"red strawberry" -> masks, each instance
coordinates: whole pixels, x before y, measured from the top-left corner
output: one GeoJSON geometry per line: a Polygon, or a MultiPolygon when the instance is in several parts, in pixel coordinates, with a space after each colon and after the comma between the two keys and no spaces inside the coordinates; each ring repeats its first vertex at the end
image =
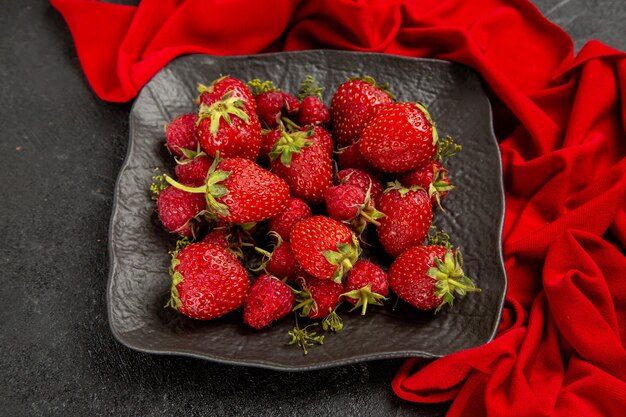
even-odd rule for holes
{"type": "Polygon", "coordinates": [[[368,223],[379,225],[377,220],[385,215],[376,209],[370,197],[370,193],[356,186],[344,184],[328,188],[325,193],[326,208],[330,217],[335,220],[351,225],[356,232],[360,235],[363,231],[368,223]]]}
{"type": "Polygon", "coordinates": [[[293,227],[296,223],[312,216],[312,212],[309,206],[305,202],[300,199],[292,197],[289,200],[286,207],[280,212],[269,220],[268,229],[275,232],[285,241],[290,241],[290,234],[293,227]]]}
{"type": "Polygon", "coordinates": [[[260,120],[267,126],[271,128],[277,127],[282,117],[296,114],[299,108],[299,103],[296,97],[287,93],[274,90],[276,91],[268,91],[258,94],[255,98],[257,105],[257,112],[260,120]]]}
{"type": "Polygon", "coordinates": [[[201,239],[201,242],[214,245],[226,250],[230,249],[230,241],[229,237],[231,232],[227,226],[223,226],[221,227],[216,227],[201,239]]]}
{"type": "Polygon", "coordinates": [[[354,305],[354,310],[362,305],[362,310],[361,314],[365,315],[368,304],[383,305],[381,300],[385,300],[389,292],[389,285],[387,275],[382,269],[370,262],[365,260],[359,260],[349,272],[346,281],[345,287],[346,293],[343,294],[348,302],[354,305]]]}
{"type": "MultiPolygon", "coordinates": [[[[312,276],[307,276],[297,279],[302,289],[296,300],[296,306],[294,310],[299,309],[301,317],[308,317],[311,319],[316,319],[325,318],[333,313],[342,300],[342,294],[344,291],[344,287],[341,283],[337,283],[332,281],[319,279],[312,276]]],[[[340,330],[340,327],[332,330],[335,331],[340,330]]]]}
{"type": "Polygon", "coordinates": [[[166,139],[166,145],[170,153],[171,153],[178,157],[183,157],[184,155],[182,149],[194,150],[198,147],[199,139],[196,124],[198,116],[195,114],[186,114],[177,117],[168,124],[165,129],[166,139]]]}
{"type": "Polygon", "coordinates": [[[396,181],[385,191],[379,202],[379,209],[387,215],[379,220],[380,225],[377,229],[380,242],[387,253],[392,256],[396,256],[403,252],[410,247],[421,244],[428,234],[432,219],[432,206],[429,198],[425,191],[418,187],[406,188],[396,181]]]}
{"type": "Polygon", "coordinates": [[[346,147],[338,149],[338,157],[339,165],[342,170],[353,168],[378,176],[379,171],[366,160],[360,153],[358,143],[355,143],[346,147]]]}
{"type": "Polygon", "coordinates": [[[313,96],[307,96],[301,101],[298,116],[298,123],[304,126],[312,124],[318,125],[328,123],[330,120],[330,113],[320,98],[313,96]]]}
{"type": "Polygon", "coordinates": [[[206,183],[206,179],[208,171],[214,159],[202,153],[191,159],[186,159],[181,161],[177,161],[177,165],[175,167],[175,173],[179,182],[185,185],[194,186],[200,186],[206,183]]]}
{"type": "Polygon", "coordinates": [[[251,239],[248,233],[241,229],[240,225],[229,225],[229,224],[221,222],[202,238],[201,242],[213,244],[227,250],[230,253],[238,259],[243,259],[244,255],[242,249],[243,246],[254,246],[254,244],[249,242],[251,239]]]}
{"type": "Polygon", "coordinates": [[[377,205],[379,199],[383,192],[383,186],[376,178],[364,171],[354,168],[350,168],[346,169],[343,169],[336,174],[341,184],[353,185],[366,192],[370,191],[372,201],[377,205]]]}
{"type": "Polygon", "coordinates": [[[320,279],[331,279],[336,282],[340,282],[345,273],[350,270],[360,255],[361,250],[357,238],[348,227],[334,220],[324,216],[314,216],[298,222],[293,228],[290,237],[292,250],[298,262],[306,272],[320,279]]]}
{"type": "Polygon", "coordinates": [[[289,190],[287,185],[282,179],[251,161],[243,158],[228,158],[220,160],[217,156],[208,173],[207,182],[204,186],[196,187],[185,186],[166,176],[168,183],[188,192],[204,194],[207,202],[207,210],[217,218],[226,222],[240,224],[258,222],[270,218],[284,209],[289,199],[289,190]]]}
{"type": "Polygon", "coordinates": [[[362,79],[352,79],[340,85],[334,95],[331,102],[331,115],[333,122],[332,134],[335,139],[341,146],[347,146],[358,141],[365,125],[381,105],[392,103],[393,97],[385,90],[386,86],[377,86],[373,78],[369,77],[365,77],[362,79]]]}
{"type": "Polygon", "coordinates": [[[219,317],[241,306],[246,296],[249,284],[247,273],[241,263],[223,249],[214,245],[203,243],[195,243],[187,246],[173,256],[170,272],[172,276],[171,298],[168,305],[176,309],[183,314],[194,319],[206,320],[219,317]]]}
{"type": "Polygon", "coordinates": [[[277,240],[277,241],[271,253],[260,248],[255,248],[255,250],[264,255],[264,260],[260,267],[256,271],[264,270],[268,273],[282,279],[293,280],[304,273],[301,267],[298,263],[293,253],[289,242],[284,242],[280,236],[274,232],[270,232],[277,240]]]}
{"type": "MultiPolygon", "coordinates": [[[[320,126],[313,126],[313,135],[308,139],[312,140],[321,146],[332,159],[334,152],[334,142],[331,135],[327,130],[320,126]]],[[[304,127],[300,130],[305,131],[309,131],[311,127],[304,127]]]]}
{"type": "Polygon", "coordinates": [[[243,319],[246,324],[258,330],[268,326],[273,322],[278,320],[284,317],[291,312],[295,297],[289,286],[275,277],[267,274],[263,274],[256,279],[251,286],[244,305],[243,319]]]}
{"type": "Polygon", "coordinates": [[[416,170],[401,176],[398,180],[406,187],[418,186],[426,189],[433,205],[440,205],[442,199],[446,196],[449,191],[455,187],[450,181],[448,177],[448,170],[443,167],[440,162],[434,160],[430,160],[419,166],[416,170]]]}
{"type": "Polygon", "coordinates": [[[247,108],[252,112],[256,112],[256,103],[253,94],[245,83],[235,78],[227,76],[223,76],[213,81],[210,87],[198,83],[198,88],[199,96],[196,100],[198,105],[203,105],[210,106],[217,101],[221,100],[225,94],[230,93],[231,97],[241,99],[247,108]]]}
{"type": "Polygon", "coordinates": [[[298,114],[298,123],[304,126],[312,124],[325,124],[329,122],[330,118],[330,112],[323,103],[321,94],[323,90],[320,84],[315,81],[312,76],[308,75],[302,82],[300,86],[300,90],[298,96],[300,100],[300,108],[298,114]]]}
{"type": "Polygon", "coordinates": [[[283,131],[281,139],[276,142],[270,156],[272,160],[271,169],[288,183],[292,195],[314,204],[324,202],[324,191],[332,185],[332,162],[327,150],[323,146],[316,129],[309,130],[289,133],[283,131]]]}
{"type": "Polygon", "coordinates": [[[393,291],[402,299],[412,305],[422,310],[440,309],[443,305],[448,304],[452,305],[455,294],[462,296],[471,291],[480,291],[462,270],[463,262],[460,251],[454,251],[441,246],[429,246],[417,246],[410,248],[397,257],[390,267],[388,273],[389,282],[393,291]]]}
{"type": "Polygon", "coordinates": [[[282,129],[273,129],[271,130],[265,129],[262,131],[261,144],[259,154],[259,163],[263,166],[269,166],[270,162],[270,158],[269,155],[273,148],[275,143],[282,137],[282,129]]]}
{"type": "Polygon", "coordinates": [[[191,236],[195,233],[193,219],[206,208],[206,201],[202,195],[190,193],[173,187],[166,187],[157,195],[157,213],[164,227],[171,232],[176,233],[182,236],[191,236]]]}
{"type": "Polygon", "coordinates": [[[359,150],[362,156],[375,167],[386,172],[395,173],[413,170],[434,156],[437,148],[438,134],[430,115],[425,107],[420,103],[392,103],[381,107],[365,126],[359,142],[359,150]]]}
{"type": "Polygon", "coordinates": [[[233,93],[226,93],[221,99],[208,106],[204,103],[200,104],[198,115],[198,128],[200,144],[208,155],[214,157],[219,152],[222,157],[241,157],[256,161],[261,144],[261,126],[255,112],[247,110],[243,100],[231,95],[233,93]]]}

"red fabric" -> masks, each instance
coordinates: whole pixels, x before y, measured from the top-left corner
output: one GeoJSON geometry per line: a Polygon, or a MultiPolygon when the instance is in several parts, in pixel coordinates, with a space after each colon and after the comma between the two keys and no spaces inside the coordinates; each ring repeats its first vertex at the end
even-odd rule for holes
{"type": "Polygon", "coordinates": [[[394,393],[407,400],[421,402],[452,401],[449,416],[622,415],[626,405],[626,256],[618,249],[626,244],[626,137],[623,124],[626,119],[626,55],[593,40],[574,58],[571,38],[547,20],[526,0],[315,1],[269,0],[263,2],[204,0],[143,0],[138,7],[116,6],[88,0],[51,0],[67,21],[75,41],[79,58],[94,92],[107,101],[129,101],[161,67],[179,54],[196,53],[223,55],[318,48],[346,49],[445,59],[470,65],[481,74],[493,93],[495,127],[502,151],[507,204],[503,241],[509,285],[506,306],[497,338],[485,346],[460,352],[435,361],[408,360],[393,379],[394,393]]]}

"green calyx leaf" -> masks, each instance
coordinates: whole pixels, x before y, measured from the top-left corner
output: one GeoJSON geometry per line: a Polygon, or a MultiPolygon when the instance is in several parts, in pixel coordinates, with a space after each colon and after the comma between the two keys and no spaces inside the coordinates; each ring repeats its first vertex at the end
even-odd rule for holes
{"type": "Polygon", "coordinates": [[[313,141],[309,139],[312,134],[308,131],[298,131],[290,134],[284,131],[281,131],[282,136],[275,144],[269,155],[271,160],[274,161],[280,157],[281,163],[289,168],[293,154],[302,152],[303,149],[312,145],[313,141]]]}
{"type": "Polygon", "coordinates": [[[395,180],[395,181],[387,183],[387,187],[384,191],[384,194],[386,194],[393,190],[397,190],[402,198],[403,198],[411,191],[425,190],[422,187],[418,186],[405,187],[397,180],[395,180]]]}
{"type": "Polygon", "coordinates": [[[273,254],[277,248],[281,246],[283,242],[282,238],[279,234],[274,231],[270,231],[268,234],[276,239],[276,243],[272,247],[271,252],[258,247],[254,247],[255,251],[263,255],[263,260],[259,267],[252,269],[252,271],[257,272],[263,270],[267,273],[266,266],[271,261],[273,254]]]}
{"type": "Polygon", "coordinates": [[[200,104],[196,125],[199,125],[202,120],[206,119],[210,119],[210,126],[209,130],[212,136],[216,136],[219,129],[220,121],[223,119],[229,126],[232,125],[231,115],[238,117],[246,123],[249,123],[249,117],[245,110],[245,103],[239,98],[232,96],[232,92],[228,92],[219,100],[208,106],[204,103],[200,104]]]}
{"type": "Polygon", "coordinates": [[[307,75],[301,82],[298,95],[298,99],[301,101],[308,96],[313,96],[318,97],[321,101],[322,97],[322,93],[324,89],[320,84],[316,82],[314,78],[310,75],[307,75]]]}
{"type": "Polygon", "coordinates": [[[311,312],[317,312],[318,307],[315,301],[312,297],[310,292],[304,283],[302,289],[298,294],[295,303],[296,304],[292,310],[293,312],[300,310],[300,317],[308,317],[311,312]]]}
{"type": "Polygon", "coordinates": [[[368,304],[372,304],[376,305],[381,306],[383,305],[382,300],[387,300],[388,298],[380,294],[371,291],[371,283],[361,288],[350,291],[341,295],[343,296],[355,299],[358,301],[350,311],[352,311],[360,307],[361,307],[361,315],[365,315],[367,308],[368,304]]]}
{"type": "Polygon", "coordinates": [[[181,160],[177,158],[175,158],[175,162],[179,165],[183,165],[187,164],[191,162],[197,157],[202,155],[206,155],[206,153],[202,151],[201,146],[200,148],[200,143],[198,143],[196,150],[192,150],[180,147],[179,148],[183,154],[183,159],[181,160]]]}
{"type": "Polygon", "coordinates": [[[259,79],[252,79],[247,84],[250,89],[255,96],[265,92],[274,91],[280,91],[278,87],[270,80],[262,81],[259,79]]]}
{"type": "Polygon", "coordinates": [[[453,156],[457,154],[462,150],[462,146],[459,144],[457,144],[451,136],[447,135],[446,137],[438,140],[436,153],[434,159],[440,162],[446,158],[453,156]]]}
{"type": "Polygon", "coordinates": [[[337,251],[323,251],[322,254],[330,264],[337,266],[337,267],[331,279],[337,283],[341,283],[342,277],[351,269],[358,259],[361,253],[361,248],[355,235],[352,235],[351,243],[337,243],[337,251]]]}
{"type": "Polygon", "coordinates": [[[309,329],[318,325],[317,323],[313,323],[301,329],[299,327],[296,315],[296,323],[295,328],[288,332],[288,335],[291,336],[291,340],[286,344],[291,345],[295,345],[301,348],[305,357],[308,353],[308,348],[316,344],[322,345],[324,337],[323,335],[317,335],[317,333],[309,331],[309,329]]]}
{"type": "Polygon", "coordinates": [[[184,279],[183,275],[174,269],[179,265],[180,262],[177,258],[178,253],[182,248],[179,249],[179,245],[177,241],[177,247],[172,253],[172,258],[169,271],[172,279],[171,289],[171,293],[170,298],[164,307],[166,308],[169,307],[173,308],[177,310],[182,306],[182,302],[180,300],[179,293],[177,287],[184,279]]]}
{"type": "Polygon", "coordinates": [[[428,194],[431,199],[433,195],[434,196],[438,206],[440,209],[444,210],[441,204],[441,194],[457,187],[450,183],[448,178],[446,169],[440,169],[436,167],[434,169],[434,178],[432,182],[429,187],[428,194]]]}
{"type": "Polygon", "coordinates": [[[214,160],[207,173],[207,183],[205,187],[205,197],[209,211],[215,215],[223,218],[229,216],[230,212],[225,204],[217,201],[228,194],[228,189],[221,183],[229,178],[232,172],[217,170],[217,166],[219,162],[219,152],[217,152],[214,160]]]}
{"type": "Polygon", "coordinates": [[[435,294],[442,300],[435,312],[437,312],[446,304],[452,305],[455,299],[455,295],[463,297],[469,292],[480,292],[481,290],[475,286],[474,282],[468,277],[464,273],[462,269],[463,263],[462,254],[458,248],[454,253],[451,249],[447,249],[443,261],[435,257],[435,267],[432,267],[427,270],[427,275],[437,281],[435,285],[436,289],[435,294]]]}
{"type": "Polygon", "coordinates": [[[336,312],[337,306],[333,311],[324,318],[322,322],[322,327],[324,331],[331,331],[335,333],[340,332],[343,328],[343,321],[339,315],[336,312]]]}

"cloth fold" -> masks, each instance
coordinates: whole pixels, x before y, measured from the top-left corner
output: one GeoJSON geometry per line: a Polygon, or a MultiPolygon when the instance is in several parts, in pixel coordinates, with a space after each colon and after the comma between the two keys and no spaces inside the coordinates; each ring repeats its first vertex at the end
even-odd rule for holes
{"type": "Polygon", "coordinates": [[[136,7],[113,5],[91,0],[51,0],[51,4],[63,15],[73,36],[79,60],[95,93],[104,100],[116,102],[130,101],[144,84],[168,62],[179,55],[193,53],[224,55],[321,48],[343,49],[445,59],[473,67],[484,79],[493,104],[495,129],[502,154],[506,200],[503,246],[509,284],[503,318],[494,342],[433,361],[408,359],[391,383],[395,394],[409,401],[426,402],[452,401],[449,416],[621,415],[626,407],[626,258],[623,251],[626,244],[626,54],[592,40],[574,57],[572,40],[526,0],[420,0],[319,1],[271,0],[263,2],[203,0],[144,0],[136,7]]]}

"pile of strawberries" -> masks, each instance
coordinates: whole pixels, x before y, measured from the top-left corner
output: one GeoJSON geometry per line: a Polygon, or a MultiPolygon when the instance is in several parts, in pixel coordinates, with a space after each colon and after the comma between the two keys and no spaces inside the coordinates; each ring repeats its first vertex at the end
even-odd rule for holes
{"type": "MultiPolygon", "coordinates": [[[[256,80],[246,83],[225,75],[208,86],[198,85],[197,112],[179,116],[166,126],[166,146],[176,161],[175,176],[157,176],[162,182],[153,184],[158,214],[165,229],[182,237],[171,254],[171,298],[168,305],[191,318],[203,320],[215,319],[243,306],[243,322],[259,330],[295,311],[311,320],[321,320],[324,331],[339,331],[343,326],[336,309],[344,300],[365,314],[368,305],[382,305],[392,290],[399,298],[421,310],[436,310],[453,302],[455,296],[478,290],[462,270],[463,262],[459,249],[453,249],[440,232],[429,234],[434,210],[453,187],[440,160],[461,149],[449,137],[440,138],[429,113],[422,103],[397,102],[384,86],[378,86],[371,77],[349,79],[336,88],[329,110],[321,99],[322,88],[308,75],[303,81],[298,97],[278,89],[272,82],[256,80]],[[362,247],[374,258],[390,260],[385,265],[363,259],[362,247]]],[[[307,330],[316,323],[300,328],[296,319],[290,342],[303,348],[323,341],[323,336],[307,330]]]]}

